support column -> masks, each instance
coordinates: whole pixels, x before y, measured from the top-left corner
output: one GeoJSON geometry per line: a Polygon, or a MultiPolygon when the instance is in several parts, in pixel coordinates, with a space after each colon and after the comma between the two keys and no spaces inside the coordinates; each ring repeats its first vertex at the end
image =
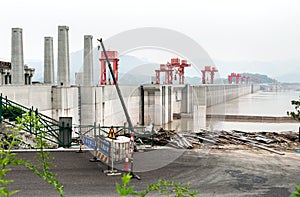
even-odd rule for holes
{"type": "Polygon", "coordinates": [[[173,94],[173,90],[172,86],[169,86],[168,89],[168,122],[172,122],[173,120],[173,104],[172,100],[173,100],[172,98],[173,94]]]}
{"type": "Polygon", "coordinates": [[[70,75],[69,56],[69,46],[68,33],[69,27],[67,26],[58,26],[58,62],[57,67],[58,65],[57,72],[57,85],[62,86],[69,86],[70,84],[70,75]]]}
{"type": "Polygon", "coordinates": [[[91,86],[94,84],[93,79],[93,47],[92,42],[93,36],[89,35],[85,35],[84,38],[84,64],[83,81],[83,85],[86,86],[91,86]]]}
{"type": "MultiPolygon", "coordinates": [[[[113,72],[117,82],[118,82],[118,63],[119,59],[114,59],[113,62],[113,72]]],[[[114,82],[113,83],[114,85],[114,82]]]]}
{"type": "Polygon", "coordinates": [[[101,86],[102,85],[106,85],[106,60],[101,60],[101,66],[100,81],[101,86]]]}
{"type": "Polygon", "coordinates": [[[24,65],[23,48],[22,29],[20,28],[12,28],[12,36],[11,53],[11,57],[12,77],[12,84],[19,85],[23,85],[25,84],[24,77],[24,65]]]}
{"type": "Polygon", "coordinates": [[[182,90],[182,102],[181,113],[183,113],[190,114],[192,111],[192,107],[190,85],[186,85],[182,90]]]}
{"type": "Polygon", "coordinates": [[[166,91],[167,87],[166,86],[162,86],[161,91],[161,100],[162,104],[161,109],[157,108],[159,109],[157,110],[161,110],[161,120],[162,124],[166,124],[167,122],[167,115],[168,117],[167,108],[168,108],[166,100],[167,100],[167,96],[166,91]]]}
{"type": "Polygon", "coordinates": [[[93,86],[93,55],[92,38],[94,38],[90,35],[85,35],[84,38],[84,55],[83,60],[84,58],[83,79],[83,85],[81,88],[80,96],[81,98],[81,115],[80,119],[82,125],[92,125],[95,121],[96,123],[95,116],[95,90],[93,86]]]}
{"type": "Polygon", "coordinates": [[[154,94],[154,123],[156,125],[161,125],[163,124],[162,119],[162,89],[161,87],[159,91],[155,91],[154,94]]]}
{"type": "Polygon", "coordinates": [[[206,128],[206,89],[205,87],[197,86],[199,87],[194,86],[191,91],[190,91],[192,95],[193,104],[192,108],[193,106],[193,131],[197,132],[201,130],[202,128],[206,128]]]}
{"type": "Polygon", "coordinates": [[[47,84],[53,84],[54,82],[54,64],[53,47],[53,37],[44,37],[44,83],[47,84]]]}

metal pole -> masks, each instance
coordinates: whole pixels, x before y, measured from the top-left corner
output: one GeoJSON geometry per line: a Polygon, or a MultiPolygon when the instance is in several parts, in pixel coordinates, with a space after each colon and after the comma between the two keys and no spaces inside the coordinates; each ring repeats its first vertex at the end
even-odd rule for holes
{"type": "Polygon", "coordinates": [[[141,125],[145,126],[144,125],[145,123],[144,112],[144,87],[142,86],[140,86],[141,92],[141,125]]]}
{"type": "Polygon", "coordinates": [[[97,39],[100,43],[104,53],[106,60],[108,64],[109,69],[112,76],[113,81],[115,85],[119,98],[121,102],[122,107],[124,111],[127,121],[129,125],[129,129],[133,132],[134,132],[133,126],[127,109],[123,98],[117,82],[111,66],[108,56],[105,49],[104,45],[102,41],[102,37],[101,39],[97,39]]]}
{"type": "Polygon", "coordinates": [[[2,98],[2,94],[1,92],[0,99],[0,121],[2,124],[2,114],[3,116],[2,108],[2,104],[3,104],[2,100],[3,96],[2,98]]]}
{"type": "Polygon", "coordinates": [[[152,148],[154,145],[154,123],[152,123],[151,137],[152,140],[151,141],[152,148]]]}
{"type": "Polygon", "coordinates": [[[111,171],[113,174],[114,166],[114,141],[112,138],[112,155],[111,164],[112,166],[111,169],[112,167],[111,171]]]}
{"type": "Polygon", "coordinates": [[[94,122],[93,131],[94,129],[94,140],[96,137],[96,122],[94,122]]]}

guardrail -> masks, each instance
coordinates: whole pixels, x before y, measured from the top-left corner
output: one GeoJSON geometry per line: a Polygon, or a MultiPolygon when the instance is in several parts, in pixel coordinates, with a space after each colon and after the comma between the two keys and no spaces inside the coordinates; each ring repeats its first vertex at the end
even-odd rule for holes
{"type": "Polygon", "coordinates": [[[61,132],[63,131],[73,129],[68,127],[63,127],[59,122],[54,119],[51,118],[40,113],[39,113],[37,107],[35,110],[33,107],[29,108],[10,100],[6,97],[3,97],[1,93],[0,98],[0,121],[1,123],[5,123],[14,127],[17,126],[16,121],[17,117],[21,117],[25,114],[34,112],[39,121],[38,122],[43,125],[43,127],[40,131],[40,132],[33,132],[33,129],[31,123],[28,123],[23,126],[25,126],[23,130],[26,132],[31,134],[35,136],[39,135],[41,131],[46,133],[48,137],[44,137],[44,139],[48,141],[63,147],[67,146],[71,146],[71,143],[69,143],[65,144],[65,141],[60,133],[61,132]]]}

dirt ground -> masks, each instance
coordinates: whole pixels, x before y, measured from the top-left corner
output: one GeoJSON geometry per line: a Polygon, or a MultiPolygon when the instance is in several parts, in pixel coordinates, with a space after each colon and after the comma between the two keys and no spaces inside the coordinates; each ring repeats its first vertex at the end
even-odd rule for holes
{"type": "MultiPolygon", "coordinates": [[[[180,152],[163,149],[159,149],[135,154],[135,168],[141,180],[133,179],[131,183],[135,185],[135,189],[140,191],[146,188],[146,184],[154,183],[159,179],[165,179],[178,181],[191,184],[191,189],[200,191],[199,196],[206,197],[243,197],[247,196],[280,197],[289,196],[293,189],[295,183],[300,183],[300,154],[292,151],[285,152],[285,155],[280,155],[259,149],[254,148],[243,150],[243,147],[235,146],[221,149],[191,150],[185,150],[180,152]]],[[[88,162],[92,156],[90,152],[78,153],[68,151],[66,152],[54,152],[50,153],[55,157],[55,165],[54,172],[57,173],[59,179],[64,186],[66,195],[71,197],[76,196],[118,196],[115,189],[115,182],[121,182],[121,176],[106,176],[103,172],[107,167],[99,162],[88,162]]],[[[17,189],[21,191],[13,196],[58,196],[58,193],[49,185],[43,182],[29,171],[23,167],[16,167],[9,173],[8,177],[16,181],[10,185],[9,189],[17,189]]],[[[29,159],[34,159],[35,152],[25,152],[23,153],[18,153],[21,157],[29,159]]],[[[148,196],[159,196],[156,192],[148,196]]]]}

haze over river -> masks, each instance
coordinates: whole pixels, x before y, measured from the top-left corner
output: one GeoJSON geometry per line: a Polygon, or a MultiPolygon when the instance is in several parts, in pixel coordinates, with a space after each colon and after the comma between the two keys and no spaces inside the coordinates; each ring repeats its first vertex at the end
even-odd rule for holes
{"type": "MultiPolygon", "coordinates": [[[[278,117],[287,116],[287,111],[295,111],[294,106],[291,105],[291,100],[298,100],[300,95],[300,91],[288,90],[280,90],[282,91],[272,92],[260,91],[253,94],[246,95],[234,100],[228,101],[224,104],[218,105],[211,108],[207,109],[207,114],[219,114],[238,115],[261,116],[274,116],[278,117]]],[[[220,122],[216,122],[212,124],[214,129],[232,130],[253,131],[298,131],[300,123],[285,123],[279,122],[277,123],[256,122],[234,122],[222,121],[220,122]]]]}
{"type": "MultiPolygon", "coordinates": [[[[260,91],[255,93],[240,97],[236,99],[228,101],[224,104],[217,105],[207,108],[207,114],[230,115],[264,116],[269,116],[282,117],[287,116],[287,111],[295,111],[294,106],[291,105],[291,100],[298,100],[300,95],[300,91],[290,90],[283,90],[275,92],[260,91]]],[[[206,119],[206,123],[204,122],[202,128],[212,130],[236,130],[252,132],[266,131],[270,132],[275,131],[291,131],[298,132],[300,124],[300,122],[291,123],[279,122],[274,122],[274,123],[259,121],[255,122],[242,120],[244,121],[237,120],[232,122],[230,121],[218,120],[213,118],[211,119],[206,119]]],[[[194,121],[190,118],[183,118],[176,120],[176,119],[171,123],[163,126],[166,129],[181,131],[196,131],[200,129],[193,129],[194,121]]]]}

